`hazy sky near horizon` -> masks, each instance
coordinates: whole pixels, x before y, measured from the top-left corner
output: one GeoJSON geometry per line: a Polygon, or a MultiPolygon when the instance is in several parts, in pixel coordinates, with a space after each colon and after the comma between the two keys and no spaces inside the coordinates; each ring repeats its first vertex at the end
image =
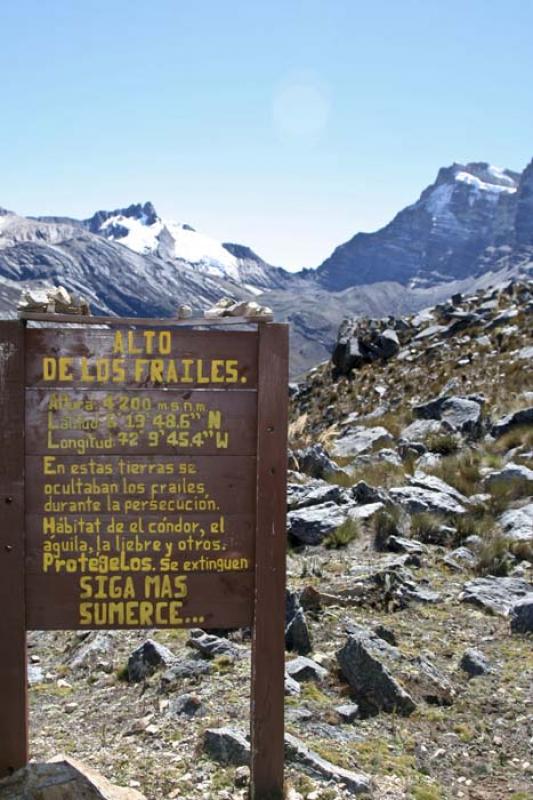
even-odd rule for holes
{"type": "Polygon", "coordinates": [[[433,181],[440,166],[478,159],[520,171],[533,156],[533,108],[531,86],[533,71],[533,3],[528,0],[325,0],[150,0],[21,0],[4,2],[0,6],[0,205],[24,214],[57,214],[85,217],[96,211],[151,199],[160,215],[187,223],[221,240],[248,244],[269,262],[292,268],[318,265],[335,247],[358,232],[378,229],[433,181]]]}

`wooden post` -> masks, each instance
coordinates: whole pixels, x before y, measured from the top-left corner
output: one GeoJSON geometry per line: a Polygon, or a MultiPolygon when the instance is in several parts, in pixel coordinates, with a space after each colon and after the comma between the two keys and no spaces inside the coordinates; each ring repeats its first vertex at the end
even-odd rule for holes
{"type": "Polygon", "coordinates": [[[0,659],[0,778],[24,766],[28,760],[27,689],[24,573],[24,323],[17,321],[0,321],[0,644],[2,651],[0,659]]]}
{"type": "Polygon", "coordinates": [[[258,393],[257,505],[255,593],[252,656],[251,725],[251,800],[282,800],[284,793],[283,767],[284,763],[284,658],[286,518],[287,428],[288,404],[288,330],[286,325],[264,324],[259,326],[258,393]]]}

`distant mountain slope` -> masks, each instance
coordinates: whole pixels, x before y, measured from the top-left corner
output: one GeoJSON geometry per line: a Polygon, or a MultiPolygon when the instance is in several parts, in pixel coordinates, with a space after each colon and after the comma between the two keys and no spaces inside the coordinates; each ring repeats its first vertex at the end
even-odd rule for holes
{"type": "Polygon", "coordinates": [[[454,292],[467,292],[530,275],[533,270],[533,162],[520,174],[481,163],[454,165],[440,170],[436,182],[426,189],[417,202],[400,212],[389,225],[374,234],[359,234],[337,249],[319,269],[292,273],[268,264],[246,245],[218,242],[185,224],[162,220],[150,202],[112,211],[99,211],[87,220],[58,217],[26,218],[0,208],[0,315],[13,315],[21,285],[61,284],[87,297],[94,313],[140,316],[172,316],[180,303],[190,303],[198,314],[222,296],[255,299],[272,307],[277,319],[291,324],[291,369],[294,376],[330,356],[340,321],[346,316],[380,316],[405,314],[447,299],[454,292]]]}
{"type": "Polygon", "coordinates": [[[227,293],[240,298],[250,295],[236,284],[198,272],[189,264],[180,260],[166,261],[154,255],[141,255],[117,243],[90,232],[82,225],[68,220],[60,221],[33,220],[12,214],[0,215],[0,279],[21,283],[38,282],[63,285],[72,290],[84,294],[95,312],[128,315],[171,315],[180,303],[190,303],[198,312],[227,293]]]}
{"type": "Polygon", "coordinates": [[[348,242],[338,247],[315,273],[317,283],[331,291],[339,291],[350,286],[391,280],[413,285],[434,285],[444,281],[474,276],[477,272],[477,260],[487,247],[495,247],[514,242],[518,218],[517,209],[523,207],[525,186],[521,185],[520,174],[481,163],[456,164],[440,170],[434,183],[423,191],[418,201],[403,210],[384,228],[374,233],[359,233],[348,242]]]}
{"type": "Polygon", "coordinates": [[[294,276],[285,270],[269,265],[249,248],[241,245],[223,244],[188,225],[159,217],[153,205],[148,202],[112,211],[99,211],[91,218],[81,223],[92,233],[121,244],[140,254],[156,256],[166,261],[186,262],[198,271],[216,278],[233,281],[243,286],[248,285],[251,291],[289,286],[294,276]]]}

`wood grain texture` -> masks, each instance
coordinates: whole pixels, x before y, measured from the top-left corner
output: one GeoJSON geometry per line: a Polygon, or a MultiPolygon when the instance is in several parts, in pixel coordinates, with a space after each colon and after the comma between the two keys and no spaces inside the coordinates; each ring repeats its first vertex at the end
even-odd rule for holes
{"type": "Polygon", "coordinates": [[[25,765],[28,759],[27,684],[25,616],[24,565],[24,390],[23,386],[24,348],[23,323],[14,321],[0,321],[0,580],[0,640],[2,651],[0,659],[0,778],[25,765]]]}
{"type": "Polygon", "coordinates": [[[252,662],[251,740],[252,744],[251,775],[251,800],[283,800],[284,732],[284,658],[286,517],[287,427],[288,405],[288,326],[274,324],[260,326],[259,341],[258,436],[257,467],[257,517],[255,591],[252,662]]]}
{"type": "Polygon", "coordinates": [[[43,322],[55,325],[62,323],[87,326],[100,326],[104,325],[115,328],[121,328],[126,326],[134,328],[153,327],[182,328],[199,327],[254,326],[265,322],[265,317],[226,317],[211,319],[203,317],[191,318],[182,320],[170,318],[115,317],[107,316],[93,316],[38,312],[20,312],[19,319],[31,322],[43,322]]]}

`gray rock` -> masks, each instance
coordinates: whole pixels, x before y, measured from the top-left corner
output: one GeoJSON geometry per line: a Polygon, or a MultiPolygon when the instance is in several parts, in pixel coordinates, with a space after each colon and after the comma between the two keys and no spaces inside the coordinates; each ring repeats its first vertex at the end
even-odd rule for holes
{"type": "Polygon", "coordinates": [[[476,566],[478,560],[474,553],[468,548],[463,546],[455,549],[443,559],[445,564],[453,569],[460,571],[472,569],[476,566]]]}
{"type": "Polygon", "coordinates": [[[358,701],[364,705],[366,713],[374,713],[380,710],[408,715],[416,709],[416,703],[391,672],[401,659],[399,651],[375,635],[360,630],[349,635],[345,644],[336,654],[343,675],[349,684],[358,701]]]}
{"type": "Polygon", "coordinates": [[[411,513],[426,512],[443,515],[463,514],[466,513],[466,508],[454,498],[451,495],[415,486],[405,486],[403,487],[390,488],[389,492],[393,500],[411,513]]]}
{"type": "Polygon", "coordinates": [[[354,722],[359,716],[359,705],[352,703],[335,707],[335,710],[339,716],[342,722],[350,724],[354,722]]]}
{"type": "Polygon", "coordinates": [[[284,683],[284,692],[285,696],[299,696],[301,692],[300,684],[286,673],[285,672],[284,683]]]}
{"type": "Polygon", "coordinates": [[[327,676],[327,670],[311,659],[304,656],[300,656],[286,663],[286,671],[289,676],[298,682],[315,681],[321,683],[327,676]]]}
{"type": "Polygon", "coordinates": [[[312,649],[312,639],[305,615],[305,613],[302,608],[298,608],[286,626],[285,631],[285,646],[288,651],[293,651],[303,656],[307,655],[312,649]]]}
{"type": "Polygon", "coordinates": [[[454,317],[456,318],[443,334],[443,338],[448,338],[462,332],[472,326],[482,322],[482,317],[476,313],[464,312],[455,312],[454,317]]]}
{"type": "Polygon", "coordinates": [[[287,501],[288,509],[290,510],[317,505],[327,502],[332,502],[337,504],[349,501],[348,494],[340,487],[318,479],[314,479],[308,483],[302,484],[289,483],[287,489],[287,501]]]}
{"type": "Polygon", "coordinates": [[[433,475],[429,475],[422,471],[417,469],[414,475],[409,480],[410,485],[417,486],[421,488],[440,493],[450,496],[462,505],[468,505],[469,501],[467,497],[461,493],[449,484],[433,475]]]}
{"type": "Polygon", "coordinates": [[[380,332],[370,327],[365,329],[360,321],[351,322],[347,319],[340,325],[337,341],[332,356],[335,375],[349,375],[353,369],[357,369],[366,364],[378,361],[386,361],[398,354],[400,348],[400,343],[396,332],[389,328],[380,332]]]}
{"type": "Polygon", "coordinates": [[[64,755],[59,755],[44,763],[30,763],[10,776],[0,780],[0,800],[62,800],[146,800],[145,796],[133,788],[126,788],[115,786],[92,768],[79,761],[64,755]]]}
{"type": "Polygon", "coordinates": [[[393,444],[394,440],[390,433],[383,427],[379,426],[372,428],[361,426],[355,426],[346,428],[335,442],[332,449],[333,457],[354,457],[373,450],[378,447],[386,447],[393,444]]]}
{"type": "Polygon", "coordinates": [[[523,465],[517,464],[510,462],[501,469],[492,471],[487,474],[484,479],[484,484],[489,487],[499,484],[510,486],[520,484],[525,484],[533,486],[533,470],[530,469],[523,465]]]}
{"type": "Polygon", "coordinates": [[[492,426],[491,431],[492,435],[497,438],[503,435],[514,428],[520,426],[533,424],[533,406],[512,413],[501,418],[492,426]]]}
{"type": "Polygon", "coordinates": [[[221,764],[237,766],[249,765],[251,754],[250,744],[243,734],[228,727],[206,729],[204,733],[203,744],[203,751],[211,758],[221,764]]]}
{"type": "Polygon", "coordinates": [[[375,634],[389,644],[394,646],[398,646],[398,641],[394,631],[382,624],[378,624],[374,629],[375,634]]]}
{"type": "MultiPolygon", "coordinates": [[[[366,775],[353,772],[337,767],[324,759],[309,749],[299,740],[290,734],[285,733],[285,757],[288,762],[296,763],[329,780],[343,784],[350,793],[356,794],[370,791],[371,781],[366,775]]],[[[241,766],[249,765],[251,757],[251,750],[249,742],[243,734],[228,727],[206,729],[204,733],[203,742],[203,750],[210,758],[224,765],[241,766]]]]}
{"type": "Polygon", "coordinates": [[[311,477],[319,479],[333,475],[342,474],[343,470],[330,457],[322,445],[315,444],[311,446],[295,453],[298,460],[300,470],[311,477]]]}
{"type": "Polygon", "coordinates": [[[482,411],[483,399],[479,397],[464,397],[443,395],[431,401],[413,407],[413,414],[420,419],[442,421],[449,429],[472,435],[478,435],[482,430],[482,411]]]}
{"type": "Polygon", "coordinates": [[[386,547],[389,551],[397,553],[404,553],[422,555],[427,553],[427,548],[421,543],[413,539],[409,539],[404,537],[392,535],[387,538],[386,547]]]}
{"type": "Polygon", "coordinates": [[[101,669],[107,672],[112,671],[113,665],[113,658],[115,643],[115,631],[93,631],[85,638],[75,652],[70,662],[70,668],[74,670],[93,669],[91,670],[101,669]]]}
{"type": "Polygon", "coordinates": [[[449,432],[449,429],[445,426],[440,421],[431,419],[417,419],[404,428],[401,433],[401,442],[408,443],[414,447],[422,447],[425,453],[426,448],[422,443],[431,435],[449,432]]]}
{"type": "Polygon", "coordinates": [[[452,397],[444,404],[441,415],[442,421],[448,424],[452,429],[465,434],[476,436],[480,434],[483,428],[482,411],[482,405],[480,402],[464,398],[452,397]]]}
{"type": "Polygon", "coordinates": [[[292,511],[287,514],[287,533],[304,544],[317,545],[330,533],[337,529],[347,519],[347,511],[331,502],[318,505],[306,507],[292,511]]]}
{"type": "Polygon", "coordinates": [[[348,792],[355,795],[362,793],[368,794],[371,790],[372,786],[370,778],[364,774],[355,772],[338,767],[320,756],[309,748],[295,737],[286,732],[285,737],[285,756],[288,761],[302,765],[314,773],[333,782],[343,785],[348,792]]]}
{"type": "Polygon", "coordinates": [[[516,577],[491,577],[478,578],[464,584],[461,601],[475,605],[491,613],[507,616],[516,603],[532,591],[532,585],[516,577]]]}
{"type": "Polygon", "coordinates": [[[211,659],[216,657],[225,656],[234,659],[239,658],[242,654],[241,649],[234,643],[222,637],[207,633],[200,629],[194,629],[190,631],[190,636],[187,645],[197,650],[204,656],[211,659]]]}
{"type": "Polygon", "coordinates": [[[533,592],[531,592],[513,606],[510,613],[511,617],[511,629],[513,633],[533,633],[533,592]]]}
{"type": "Polygon", "coordinates": [[[131,682],[139,682],[145,679],[154,673],[159,667],[167,667],[171,665],[175,658],[169,649],[151,639],[147,639],[144,643],[139,646],[130,656],[127,663],[128,679],[131,682]]]}
{"type": "Polygon", "coordinates": [[[521,507],[522,508],[512,509],[505,512],[499,519],[500,524],[506,536],[514,542],[533,542],[533,502],[521,507]]]}
{"type": "Polygon", "coordinates": [[[197,695],[191,694],[183,694],[172,700],[169,705],[168,712],[170,715],[193,717],[199,712],[202,706],[202,701],[197,695]]]}
{"type": "Polygon", "coordinates": [[[349,509],[348,513],[348,517],[356,521],[365,521],[369,520],[384,508],[384,504],[380,501],[375,503],[371,503],[349,509]]]}
{"type": "Polygon", "coordinates": [[[420,655],[415,657],[411,660],[411,664],[417,671],[416,682],[417,686],[416,689],[423,697],[425,701],[433,705],[448,706],[452,704],[455,693],[450,683],[437,669],[427,657],[420,655]]]}
{"type": "Polygon", "coordinates": [[[44,682],[45,678],[42,667],[36,664],[29,664],[27,668],[27,678],[29,686],[33,686],[44,682]]]}
{"type": "Polygon", "coordinates": [[[211,673],[212,669],[211,664],[207,662],[202,658],[192,658],[181,660],[175,663],[167,670],[163,674],[161,678],[161,687],[164,692],[174,688],[176,684],[180,684],[185,679],[198,678],[203,675],[211,673]]]}
{"type": "Polygon", "coordinates": [[[460,668],[472,677],[483,675],[490,671],[490,665],[485,655],[479,650],[473,648],[465,650],[460,662],[460,668]]]}
{"type": "Polygon", "coordinates": [[[373,487],[364,481],[360,481],[352,487],[351,491],[353,499],[360,505],[379,503],[385,504],[390,502],[390,499],[387,494],[383,489],[373,487]]]}

